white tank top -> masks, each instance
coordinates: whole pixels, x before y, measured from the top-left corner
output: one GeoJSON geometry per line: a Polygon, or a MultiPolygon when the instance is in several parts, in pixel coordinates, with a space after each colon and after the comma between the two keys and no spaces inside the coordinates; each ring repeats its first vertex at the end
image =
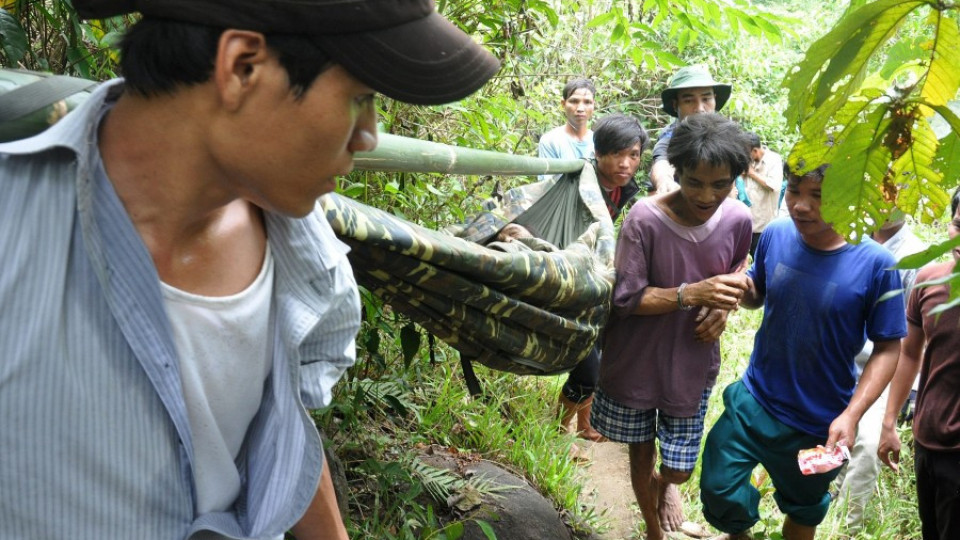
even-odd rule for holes
{"type": "Polygon", "coordinates": [[[194,452],[194,474],[197,496],[197,509],[198,514],[230,510],[240,491],[240,475],[235,463],[250,423],[260,406],[265,384],[272,367],[270,319],[274,273],[273,259],[268,244],[260,273],[249,287],[233,296],[211,297],[192,294],[161,283],[165,306],[172,326],[174,342],[178,351],[182,385],[191,428],[194,452]]]}

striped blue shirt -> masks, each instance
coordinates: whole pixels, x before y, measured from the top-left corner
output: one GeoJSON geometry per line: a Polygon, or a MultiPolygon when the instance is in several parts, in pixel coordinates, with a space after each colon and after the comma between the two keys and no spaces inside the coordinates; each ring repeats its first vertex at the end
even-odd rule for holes
{"type": "Polygon", "coordinates": [[[306,409],[329,404],[331,387],[355,360],[354,338],[359,325],[359,297],[346,252],[319,211],[301,220],[266,214],[269,243],[275,258],[273,365],[259,411],[250,426],[238,462],[243,488],[232,512],[197,515],[192,480],[193,447],[175,349],[154,264],[106,176],[96,173],[99,155],[94,136],[103,111],[122,91],[120,80],[102,85],[81,107],[38,137],[0,145],[0,480],[0,539],[169,540],[187,538],[275,538],[298,520],[315,494],[323,461],[321,442],[306,409]]]}

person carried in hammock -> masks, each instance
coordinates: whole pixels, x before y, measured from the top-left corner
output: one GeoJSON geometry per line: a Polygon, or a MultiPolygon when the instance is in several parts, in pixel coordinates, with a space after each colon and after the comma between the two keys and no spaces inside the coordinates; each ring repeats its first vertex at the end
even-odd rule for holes
{"type": "Polygon", "coordinates": [[[750,246],[752,226],[749,210],[740,202],[729,197],[735,178],[747,170],[749,159],[745,137],[737,124],[714,112],[686,116],[675,129],[666,152],[680,189],[638,201],[623,221],[615,256],[616,283],[613,296],[613,314],[604,334],[600,379],[591,422],[598,432],[612,440],[628,444],[631,482],[644,519],[647,540],[661,540],[666,532],[680,530],[700,535],[706,531],[694,523],[684,522],[678,485],[688,480],[698,458],[708,400],[720,369],[719,338],[724,329],[728,312],[737,308],[748,283],[743,270],[750,246]],[[661,466],[656,470],[658,439],[661,466]]]}

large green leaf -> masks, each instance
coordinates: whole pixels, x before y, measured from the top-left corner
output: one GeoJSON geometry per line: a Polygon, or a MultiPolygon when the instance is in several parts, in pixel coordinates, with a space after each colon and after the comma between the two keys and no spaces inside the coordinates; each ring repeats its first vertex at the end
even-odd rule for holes
{"type": "Polygon", "coordinates": [[[953,132],[941,139],[935,163],[935,167],[938,169],[945,181],[945,187],[948,189],[956,185],[960,179],[960,136],[957,132],[953,132]]]}
{"type": "Polygon", "coordinates": [[[924,54],[916,40],[903,39],[892,44],[890,48],[886,51],[886,57],[883,65],[879,71],[879,75],[888,80],[894,79],[898,73],[902,71],[907,67],[915,67],[922,64],[919,59],[924,54]]]}
{"type": "Polygon", "coordinates": [[[908,148],[892,165],[892,176],[899,191],[897,198],[897,206],[906,213],[915,214],[921,207],[923,211],[921,217],[924,222],[929,223],[941,216],[945,207],[949,204],[949,196],[940,184],[944,176],[934,166],[939,144],[932,128],[926,118],[921,117],[916,119],[911,129],[912,141],[908,148]]]}
{"type": "Polygon", "coordinates": [[[789,105],[784,114],[789,124],[794,125],[804,121],[810,110],[826,105],[831,97],[827,118],[851,95],[857,90],[870,58],[882,47],[910,13],[921,6],[934,4],[933,0],[878,0],[847,13],[831,31],[812,45],[797,68],[784,79],[783,86],[789,89],[789,105]]]}
{"type": "Polygon", "coordinates": [[[891,122],[887,109],[881,107],[869,114],[865,120],[857,123],[844,140],[839,141],[823,182],[824,199],[821,208],[822,216],[840,234],[849,241],[856,243],[865,234],[883,222],[890,206],[884,199],[880,186],[886,174],[891,157],[891,151],[883,143],[883,137],[891,122]]]}
{"type": "Polygon", "coordinates": [[[25,33],[21,25],[14,16],[4,9],[0,9],[0,43],[9,66],[16,66],[26,55],[29,49],[28,41],[25,33]]]}
{"type": "Polygon", "coordinates": [[[920,88],[921,99],[934,106],[945,105],[956,96],[960,83],[960,32],[956,20],[939,11],[933,11],[930,17],[932,25],[935,29],[936,34],[930,46],[930,61],[927,75],[920,88]]]}
{"type": "Polygon", "coordinates": [[[954,133],[960,134],[960,118],[955,111],[956,109],[957,103],[956,102],[946,105],[932,105],[933,110],[941,116],[954,133]]]}
{"type": "Polygon", "coordinates": [[[900,260],[896,266],[899,269],[910,268],[914,269],[919,268],[947,253],[960,244],[960,236],[959,236],[945,242],[931,246],[920,252],[907,256],[900,260]]]}
{"type": "MultiPolygon", "coordinates": [[[[801,138],[794,146],[787,158],[790,168],[798,174],[802,174],[823,164],[831,162],[836,148],[834,142],[845,139],[856,124],[855,119],[864,115],[875,106],[874,102],[883,97],[881,92],[872,88],[866,90],[860,95],[847,100],[834,116],[834,122],[837,126],[835,132],[822,128],[814,132],[809,126],[822,123],[818,120],[803,124],[801,132],[801,138]]],[[[814,114],[822,114],[822,110],[817,110],[814,114]]]]}

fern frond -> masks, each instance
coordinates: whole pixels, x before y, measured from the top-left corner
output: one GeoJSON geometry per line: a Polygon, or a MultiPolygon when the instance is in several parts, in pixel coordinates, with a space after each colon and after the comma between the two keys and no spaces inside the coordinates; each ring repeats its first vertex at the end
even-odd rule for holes
{"type": "Polygon", "coordinates": [[[462,478],[450,470],[434,467],[427,464],[418,459],[414,458],[409,462],[409,469],[413,477],[421,482],[426,492],[436,501],[445,501],[455,491],[461,488],[465,483],[462,478]]]}

